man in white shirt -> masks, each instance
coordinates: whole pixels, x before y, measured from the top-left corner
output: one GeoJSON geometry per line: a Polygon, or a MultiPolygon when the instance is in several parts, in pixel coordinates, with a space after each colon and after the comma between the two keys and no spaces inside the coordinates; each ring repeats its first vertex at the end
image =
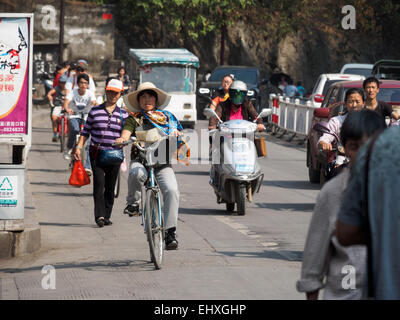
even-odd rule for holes
{"type": "MultiPolygon", "coordinates": [[[[82,74],[78,75],[77,80],[78,87],[68,93],[65,99],[63,107],[69,115],[78,114],[82,112],[88,114],[92,106],[96,105],[96,99],[94,94],[90,91],[87,88],[89,84],[89,76],[83,72],[82,74]]],[[[69,137],[67,145],[67,151],[64,155],[65,160],[71,160],[70,155],[72,151],[76,137],[80,130],[80,125],[82,120],[79,116],[79,118],[71,118],[69,121],[69,137]]],[[[90,160],[88,155],[84,166],[88,173],[91,173],[90,166],[90,160]]]]}
{"type": "Polygon", "coordinates": [[[95,96],[96,87],[92,76],[87,73],[88,65],[86,61],[84,60],[78,60],[76,69],[76,73],[70,76],[68,79],[65,87],[66,87],[67,92],[70,92],[77,87],[77,79],[80,74],[87,74],[89,77],[89,83],[88,90],[92,92],[95,96]]]}

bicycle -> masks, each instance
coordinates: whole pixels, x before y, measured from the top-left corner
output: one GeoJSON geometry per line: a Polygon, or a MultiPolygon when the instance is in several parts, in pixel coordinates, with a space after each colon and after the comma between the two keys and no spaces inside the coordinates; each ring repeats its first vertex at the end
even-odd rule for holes
{"type": "MultiPolygon", "coordinates": [[[[61,154],[65,150],[66,138],[68,131],[68,119],[66,113],[64,109],[61,109],[59,117],[58,115],[57,132],[59,137],[60,145],[60,150],[61,154]]],[[[51,107],[52,113],[55,107],[63,107],[59,105],[54,105],[53,101],[50,100],[49,103],[51,107]]],[[[50,117],[51,119],[51,115],[50,113],[50,117]]]]}
{"type": "Polygon", "coordinates": [[[156,269],[161,269],[163,258],[163,244],[165,236],[164,218],[162,210],[161,197],[161,192],[155,177],[154,168],[158,162],[154,152],[158,149],[160,142],[169,138],[166,136],[146,147],[142,147],[134,136],[128,141],[122,144],[113,144],[116,146],[125,146],[132,143],[139,149],[139,157],[141,160],[148,173],[148,177],[142,189],[142,200],[141,203],[142,221],[149,245],[151,261],[154,263],[156,269]],[[143,191],[146,195],[143,196],[143,191]]]}
{"type": "Polygon", "coordinates": [[[60,116],[58,118],[58,130],[60,145],[60,151],[61,153],[64,152],[66,144],[66,138],[68,134],[68,120],[65,109],[60,112],[60,116]]]}
{"type": "MultiPolygon", "coordinates": [[[[81,120],[79,126],[79,132],[76,136],[73,148],[74,149],[78,142],[84,127],[86,119],[88,114],[84,112],[79,112],[72,115],[68,115],[68,119],[76,118],[80,118],[81,120]]],[[[86,151],[87,145],[87,140],[86,140],[82,148],[81,156],[81,160],[82,164],[85,164],[87,155],[87,149],[86,151]]],[[[69,166],[71,172],[75,164],[75,159],[72,155],[71,158],[69,166]]]]}

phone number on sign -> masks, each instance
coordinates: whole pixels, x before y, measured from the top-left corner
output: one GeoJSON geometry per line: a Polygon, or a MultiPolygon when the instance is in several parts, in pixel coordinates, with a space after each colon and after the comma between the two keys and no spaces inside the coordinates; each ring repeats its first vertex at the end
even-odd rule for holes
{"type": "Polygon", "coordinates": [[[5,127],[7,128],[3,128],[2,130],[0,129],[1,131],[6,132],[15,132],[13,133],[18,132],[16,133],[20,132],[22,133],[24,132],[24,128],[22,127],[5,127]]]}

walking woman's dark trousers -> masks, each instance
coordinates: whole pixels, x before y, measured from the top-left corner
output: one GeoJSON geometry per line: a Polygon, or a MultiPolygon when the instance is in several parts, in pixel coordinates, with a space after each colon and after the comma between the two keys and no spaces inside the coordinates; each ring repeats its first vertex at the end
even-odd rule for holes
{"type": "Polygon", "coordinates": [[[94,213],[96,221],[99,217],[103,217],[107,220],[110,219],[115,197],[114,193],[116,182],[120,168],[120,164],[116,165],[100,166],[96,162],[96,160],[92,160],[91,162],[93,174],[93,186],[94,208],[94,213]]]}

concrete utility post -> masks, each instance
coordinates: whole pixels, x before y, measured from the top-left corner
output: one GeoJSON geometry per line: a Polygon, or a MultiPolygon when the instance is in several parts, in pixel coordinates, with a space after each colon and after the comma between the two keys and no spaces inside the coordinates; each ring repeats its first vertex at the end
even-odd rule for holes
{"type": "Polygon", "coordinates": [[[60,0],[60,21],[59,40],[59,53],[58,62],[60,65],[63,61],[64,40],[64,26],[65,6],[65,0],[60,0]]]}

